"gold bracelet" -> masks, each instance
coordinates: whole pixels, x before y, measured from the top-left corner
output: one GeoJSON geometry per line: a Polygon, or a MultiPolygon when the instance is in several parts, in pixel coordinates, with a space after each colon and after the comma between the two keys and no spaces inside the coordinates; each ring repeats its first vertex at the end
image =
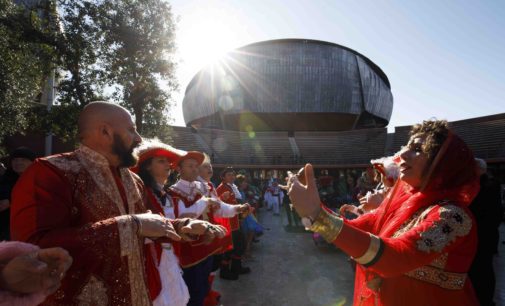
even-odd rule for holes
{"type": "Polygon", "coordinates": [[[356,262],[362,265],[366,265],[369,264],[376,259],[377,256],[381,247],[381,239],[373,234],[369,234],[371,239],[367,250],[363,255],[357,258],[353,258],[356,262]]]}
{"type": "Polygon", "coordinates": [[[309,228],[311,231],[319,233],[327,242],[332,243],[334,242],[340,233],[343,227],[343,220],[339,217],[333,214],[329,214],[326,210],[321,208],[321,209],[318,215],[315,219],[311,227],[309,228]]]}

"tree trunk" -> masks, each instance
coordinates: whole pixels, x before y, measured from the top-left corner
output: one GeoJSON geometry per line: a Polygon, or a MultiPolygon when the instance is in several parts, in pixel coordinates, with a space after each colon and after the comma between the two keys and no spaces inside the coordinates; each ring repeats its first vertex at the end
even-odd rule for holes
{"type": "MultiPolygon", "coordinates": [[[[134,111],[136,128],[139,134],[142,134],[143,126],[143,117],[144,111],[142,107],[134,106],[134,111]]],[[[133,105],[135,105],[134,103],[133,105]]]]}

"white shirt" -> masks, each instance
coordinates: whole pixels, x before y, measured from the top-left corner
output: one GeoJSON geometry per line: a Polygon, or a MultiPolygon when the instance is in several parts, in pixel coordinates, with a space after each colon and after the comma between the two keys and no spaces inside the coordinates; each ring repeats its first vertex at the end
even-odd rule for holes
{"type": "Polygon", "coordinates": [[[224,202],[219,198],[215,189],[211,191],[211,190],[208,186],[208,182],[207,182],[202,178],[199,175],[198,179],[201,183],[203,188],[203,194],[211,198],[215,201],[218,201],[220,205],[220,208],[213,214],[219,217],[228,218],[234,217],[237,213],[236,209],[236,205],[232,205],[224,202]]]}
{"type": "Polygon", "coordinates": [[[234,193],[236,199],[238,200],[242,200],[242,195],[239,190],[237,186],[233,183],[227,183],[232,189],[234,193]]]}
{"type": "MultiPolygon", "coordinates": [[[[171,219],[175,219],[176,217],[175,218],[174,206],[172,198],[170,196],[166,196],[164,199],[164,203],[161,203],[165,217],[171,219]]],[[[159,189],[162,190],[164,186],[162,184],[158,184],[159,189]]],[[[156,196],[155,196],[157,200],[163,201],[156,196]]]]}
{"type": "Polygon", "coordinates": [[[208,195],[207,186],[200,181],[189,182],[181,179],[169,188],[192,202],[197,196],[202,195],[202,197],[193,204],[187,208],[182,200],[178,200],[178,203],[179,217],[188,216],[194,218],[198,218],[204,214],[209,203],[209,197],[220,203],[220,208],[215,211],[214,215],[218,217],[229,218],[235,216],[237,213],[234,205],[230,205],[223,202],[218,199],[208,195]]]}

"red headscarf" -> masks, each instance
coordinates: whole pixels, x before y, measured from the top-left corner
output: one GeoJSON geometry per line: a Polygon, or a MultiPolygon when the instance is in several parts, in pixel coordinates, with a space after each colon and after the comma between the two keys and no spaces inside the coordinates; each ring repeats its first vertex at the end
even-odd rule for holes
{"type": "Polygon", "coordinates": [[[378,216],[374,228],[374,233],[384,237],[389,237],[420,208],[429,206],[437,203],[446,200],[459,205],[468,206],[479,191],[479,178],[477,173],[473,154],[466,144],[456,135],[450,132],[430,166],[421,188],[415,189],[399,179],[394,188],[383,204],[379,207],[378,216]]]}

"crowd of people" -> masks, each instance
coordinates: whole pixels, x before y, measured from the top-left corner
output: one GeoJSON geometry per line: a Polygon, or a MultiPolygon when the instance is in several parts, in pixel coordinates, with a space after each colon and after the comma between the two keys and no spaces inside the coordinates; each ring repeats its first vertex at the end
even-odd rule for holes
{"type": "Polygon", "coordinates": [[[233,168],[228,168],[221,174],[222,182],[217,188],[209,181],[213,174],[209,158],[204,153],[179,150],[155,140],[142,139],[136,130],[130,114],[118,105],[103,102],[95,102],[87,105],[81,113],[78,122],[80,145],[75,151],[37,159],[27,148],[21,148],[11,155],[11,166],[3,176],[2,187],[2,217],[11,221],[10,226],[2,222],[2,240],[13,240],[2,244],[2,260],[8,263],[2,268],[1,281],[2,295],[0,303],[5,305],[22,304],[31,293],[31,304],[65,305],[218,305],[219,293],[211,289],[213,271],[219,269],[222,279],[235,280],[242,274],[250,273],[250,269],[242,265],[242,257],[246,249],[245,222],[254,212],[234,183],[235,175],[233,168]],[[33,273],[26,277],[27,271],[17,275],[9,268],[21,258],[37,266],[38,280],[34,286],[33,273]],[[178,179],[173,184],[168,181],[171,172],[176,172],[178,179]]]}
{"type": "Polygon", "coordinates": [[[117,105],[105,102],[92,102],[83,109],[78,120],[79,146],[75,151],[36,159],[34,153],[25,147],[14,150],[0,181],[1,240],[10,241],[0,243],[0,305],[206,305],[219,305],[220,293],[211,288],[216,275],[227,281],[238,280],[240,275],[252,273],[243,261],[252,257],[252,246],[265,231],[256,215],[262,205],[277,218],[284,205],[289,225],[301,224],[350,256],[355,263],[354,305],[493,305],[494,277],[492,263],[499,237],[497,230],[503,215],[499,186],[487,175],[485,162],[475,158],[464,142],[449,129],[446,121],[427,121],[413,127],[408,144],[394,156],[372,160],[369,168],[356,178],[353,172],[341,171],[336,181],[325,173],[316,179],[312,165],[308,164],[296,174],[290,172],[286,180],[273,178],[257,183],[248,175],[227,167],[215,176],[210,157],[203,152],[181,150],[154,139],[142,139],[128,111],[117,105]],[[335,196],[339,198],[337,206],[332,205],[335,196]],[[211,181],[218,176],[217,185],[211,181]]]}

